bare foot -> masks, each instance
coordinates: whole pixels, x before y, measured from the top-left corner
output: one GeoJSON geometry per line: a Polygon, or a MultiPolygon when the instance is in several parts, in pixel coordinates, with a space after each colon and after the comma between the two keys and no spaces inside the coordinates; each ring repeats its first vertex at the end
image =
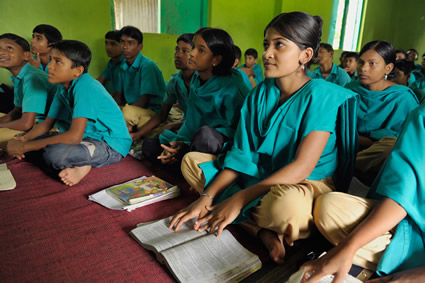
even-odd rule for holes
{"type": "Polygon", "coordinates": [[[72,186],[76,184],[89,173],[92,167],[88,165],[87,166],[68,168],[63,169],[59,174],[59,176],[64,184],[69,185],[67,186],[72,186]]]}
{"type": "Polygon", "coordinates": [[[277,233],[273,231],[266,229],[261,229],[258,233],[258,237],[260,238],[267,249],[268,249],[270,257],[277,263],[279,264],[283,264],[286,251],[283,242],[283,235],[277,233]]]}

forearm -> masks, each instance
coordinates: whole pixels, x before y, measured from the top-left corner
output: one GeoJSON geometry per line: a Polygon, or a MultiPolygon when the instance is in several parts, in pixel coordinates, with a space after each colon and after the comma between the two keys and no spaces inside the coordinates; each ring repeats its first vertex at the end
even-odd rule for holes
{"type": "Polygon", "coordinates": [[[61,144],[69,144],[74,145],[78,144],[82,141],[81,140],[75,139],[71,132],[70,133],[69,131],[64,133],[45,138],[36,140],[32,140],[25,142],[24,147],[24,152],[26,152],[38,150],[43,148],[47,146],[47,145],[63,143],[61,144]]]}
{"type": "Polygon", "coordinates": [[[390,230],[398,224],[407,214],[404,208],[390,198],[384,198],[372,211],[363,222],[360,223],[341,244],[345,246],[348,250],[356,251],[376,238],[390,230]]]}
{"type": "Polygon", "coordinates": [[[207,194],[214,198],[216,196],[221,192],[223,191],[232,183],[238,178],[239,174],[238,172],[233,170],[229,169],[226,168],[220,172],[218,177],[216,179],[205,191],[207,194]]]}
{"type": "Polygon", "coordinates": [[[25,120],[21,118],[21,119],[10,121],[8,122],[0,123],[0,128],[8,128],[13,130],[22,131],[27,131],[31,129],[34,124],[34,120],[32,123],[29,121],[25,121],[25,120]]]}
{"type": "Polygon", "coordinates": [[[138,137],[141,137],[150,132],[155,128],[161,123],[161,120],[159,114],[156,114],[146,125],[139,129],[136,133],[138,137]]]}
{"type": "Polygon", "coordinates": [[[140,98],[140,99],[130,105],[137,106],[143,108],[148,108],[150,100],[150,94],[143,94],[140,98]]]}

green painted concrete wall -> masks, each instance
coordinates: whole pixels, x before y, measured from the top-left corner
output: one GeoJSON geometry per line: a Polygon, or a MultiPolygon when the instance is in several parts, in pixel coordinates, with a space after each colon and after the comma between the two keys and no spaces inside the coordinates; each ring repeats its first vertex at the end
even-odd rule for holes
{"type": "Polygon", "coordinates": [[[364,27],[361,39],[361,46],[370,41],[378,39],[391,41],[396,49],[401,48],[406,49],[413,48],[417,49],[421,56],[425,51],[425,1],[421,0],[411,0],[407,1],[401,0],[368,0],[366,6],[364,27]]]}
{"type": "MultiPolygon", "coordinates": [[[[104,34],[111,29],[111,19],[110,0],[75,0],[71,1],[67,0],[28,0],[10,1],[2,0],[0,3],[0,34],[8,32],[17,34],[30,41],[33,28],[39,24],[50,24],[58,28],[65,39],[74,39],[82,41],[88,45],[92,52],[92,61],[88,72],[95,78],[99,76],[105,67],[108,60],[104,47],[104,34]]],[[[142,53],[156,62],[163,72],[164,78],[167,81],[176,70],[173,63],[173,56],[177,35],[157,34],[144,34],[144,48],[142,53]]],[[[10,84],[10,72],[4,69],[0,69],[0,83],[4,82],[10,84]]]]}
{"type": "Polygon", "coordinates": [[[172,34],[193,33],[201,27],[207,25],[208,11],[208,0],[161,0],[161,33],[172,34]]]}

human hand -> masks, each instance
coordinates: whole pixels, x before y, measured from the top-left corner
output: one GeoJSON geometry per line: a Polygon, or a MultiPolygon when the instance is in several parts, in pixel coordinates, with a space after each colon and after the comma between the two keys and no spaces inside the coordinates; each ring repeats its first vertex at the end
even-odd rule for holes
{"type": "Polygon", "coordinates": [[[395,273],[388,276],[382,277],[367,281],[365,282],[376,283],[392,282],[395,283],[420,282],[424,282],[425,280],[425,267],[419,267],[421,268],[410,269],[412,270],[407,270],[395,273]]]}
{"type": "Polygon", "coordinates": [[[7,145],[7,150],[9,154],[19,159],[21,159],[25,158],[24,152],[24,146],[26,141],[22,141],[17,138],[23,138],[21,137],[15,137],[9,141],[7,145]]]}
{"type": "Polygon", "coordinates": [[[170,142],[171,146],[167,146],[161,143],[161,147],[165,150],[157,158],[161,160],[162,164],[172,164],[176,162],[177,162],[177,157],[183,145],[183,142],[179,141],[174,141],[170,142]]]}
{"type": "Polygon", "coordinates": [[[195,223],[195,226],[199,228],[197,230],[201,232],[207,229],[212,233],[217,229],[217,237],[219,237],[226,226],[230,224],[237,218],[241,211],[244,206],[243,198],[241,197],[242,192],[240,192],[223,201],[216,205],[207,208],[208,211],[212,211],[214,212],[199,218],[195,223]]]}
{"type": "Polygon", "coordinates": [[[350,270],[355,252],[343,244],[340,244],[329,251],[327,254],[320,258],[313,261],[308,262],[300,267],[306,269],[301,282],[304,283],[316,282],[317,281],[324,276],[329,275],[333,275],[335,276],[333,280],[334,283],[341,283],[345,278],[350,270]]]}
{"type": "MultiPolygon", "coordinates": [[[[201,218],[205,216],[208,212],[207,207],[211,206],[213,200],[207,197],[202,196],[186,208],[179,211],[172,219],[168,228],[173,230],[177,232],[181,225],[187,221],[196,217],[201,218]]],[[[199,226],[194,226],[194,229],[199,231],[199,226]]]]}
{"type": "Polygon", "coordinates": [[[39,68],[40,64],[41,64],[41,60],[39,55],[41,54],[37,53],[35,57],[35,59],[33,56],[29,56],[29,60],[28,62],[33,66],[37,68],[39,68]]]}

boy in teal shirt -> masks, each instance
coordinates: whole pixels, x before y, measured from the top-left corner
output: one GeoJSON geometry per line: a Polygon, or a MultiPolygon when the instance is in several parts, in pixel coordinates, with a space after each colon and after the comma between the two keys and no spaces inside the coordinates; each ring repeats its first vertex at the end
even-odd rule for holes
{"type": "Polygon", "coordinates": [[[244,57],[245,55],[245,64],[239,67],[242,71],[244,71],[249,77],[253,76],[254,79],[256,84],[260,83],[263,79],[263,72],[261,67],[258,63],[257,65],[258,57],[258,53],[255,49],[251,48],[250,48],[245,51],[244,57]]]}
{"type": "Polygon", "coordinates": [[[235,59],[235,60],[234,64],[232,68],[236,70],[240,73],[245,84],[248,88],[250,90],[256,85],[255,81],[252,82],[250,81],[255,79],[252,76],[250,77],[243,71],[239,68],[238,67],[241,57],[241,50],[238,46],[234,45],[235,59]]]}
{"type": "Polygon", "coordinates": [[[102,84],[103,84],[108,91],[113,94],[117,91],[117,86],[119,79],[120,68],[124,60],[124,59],[121,55],[120,35],[119,31],[110,31],[106,33],[105,38],[105,47],[107,55],[111,58],[102,74],[101,74],[97,80],[102,84]]]}
{"type": "Polygon", "coordinates": [[[51,59],[49,66],[49,82],[60,84],[51,106],[46,120],[21,137],[16,137],[8,143],[8,153],[22,159],[27,155],[32,162],[44,162],[47,168],[42,169],[59,171],[58,175],[64,184],[70,186],[75,185],[90,172],[92,167],[100,167],[119,162],[128,153],[132,141],[127,130],[121,111],[114,101],[101,84],[92,78],[87,72],[91,57],[90,49],[82,42],[71,40],[65,40],[56,43],[52,46],[51,59]],[[49,133],[55,122],[57,122],[60,133],[49,133]]]}
{"type": "Polygon", "coordinates": [[[120,38],[122,55],[126,59],[121,66],[119,85],[119,90],[115,98],[119,105],[124,106],[122,109],[127,125],[131,132],[135,127],[137,130],[142,127],[159,112],[162,104],[165,93],[165,84],[162,73],[155,63],[150,59],[144,56],[140,53],[143,48],[143,33],[138,29],[131,26],[125,26],[120,31],[120,38]]]}
{"type": "MultiPolygon", "coordinates": [[[[189,33],[186,33],[179,36],[177,40],[177,45],[175,49],[174,60],[175,67],[180,70],[168,81],[166,89],[166,94],[160,110],[146,125],[142,127],[136,132],[131,134],[134,141],[150,133],[162,123],[166,122],[167,119],[174,104],[179,103],[179,107],[183,113],[186,113],[190,87],[190,83],[193,76],[194,71],[188,68],[188,61],[189,53],[192,48],[192,44],[193,34],[189,33]]],[[[174,123],[168,124],[165,128],[169,130],[178,130],[183,123],[181,119],[181,115],[179,115],[180,121],[174,123]]]]}
{"type": "Polygon", "coordinates": [[[350,77],[344,70],[333,63],[333,56],[334,52],[332,46],[326,43],[321,43],[319,49],[318,56],[317,56],[320,66],[316,68],[313,72],[308,75],[314,79],[325,79],[325,80],[339,85],[344,87],[345,85],[351,81],[350,77]]]}
{"type": "Polygon", "coordinates": [[[46,72],[48,72],[47,66],[49,62],[50,58],[50,45],[61,40],[62,40],[62,35],[58,29],[50,25],[42,24],[37,26],[33,29],[33,33],[31,43],[31,50],[35,57],[30,57],[29,60],[30,64],[37,68],[38,68],[46,72]]]}
{"type": "Polygon", "coordinates": [[[14,107],[8,114],[0,114],[0,148],[5,148],[8,140],[12,139],[15,135],[31,129],[37,119],[41,121],[45,118],[54,95],[55,88],[48,83],[48,78],[46,73],[30,65],[28,61],[31,57],[29,44],[26,40],[14,34],[7,33],[0,36],[0,67],[7,69],[12,73],[11,79],[14,84],[14,107]]]}

